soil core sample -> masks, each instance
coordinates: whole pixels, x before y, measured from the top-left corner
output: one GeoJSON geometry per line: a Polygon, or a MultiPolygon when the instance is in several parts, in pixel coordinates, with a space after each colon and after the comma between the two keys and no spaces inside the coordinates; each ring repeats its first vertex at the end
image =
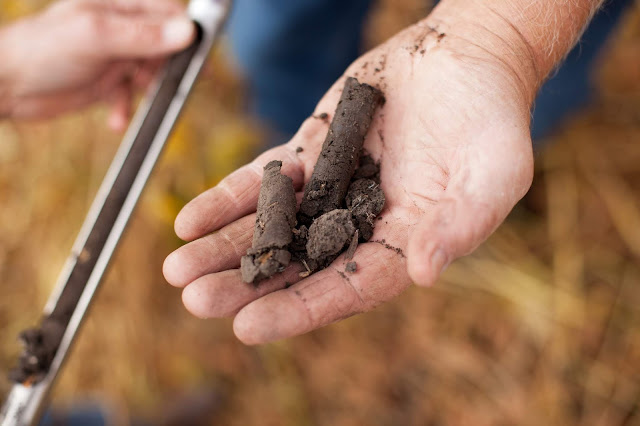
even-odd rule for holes
{"type": "MultiPolygon", "coordinates": [[[[352,258],[359,241],[366,242],[372,237],[375,219],[384,207],[385,197],[379,183],[380,167],[363,149],[363,144],[377,108],[384,100],[383,94],[377,89],[369,85],[359,83],[357,79],[350,77],[346,80],[344,89],[310,180],[305,187],[303,197],[296,221],[294,192],[290,179],[280,174],[281,162],[271,162],[266,166],[259,198],[253,246],[241,260],[242,280],[248,283],[257,283],[284,269],[292,258],[302,263],[307,270],[300,274],[304,277],[331,264],[342,253],[347,251],[348,261],[352,258]]],[[[354,274],[357,270],[355,262],[349,262],[349,272],[354,274]]]]}
{"type": "Polygon", "coordinates": [[[373,119],[374,112],[384,98],[379,90],[369,85],[359,83],[357,79],[350,77],[345,82],[344,89],[310,180],[305,189],[298,218],[303,225],[310,226],[313,220],[323,214],[342,207],[351,180],[357,167],[364,140],[373,119]]]}
{"type": "Polygon", "coordinates": [[[288,246],[293,240],[293,229],[296,223],[296,198],[291,178],[280,173],[282,165],[281,161],[273,161],[264,166],[264,173],[260,191],[252,246],[241,260],[241,274],[244,282],[256,284],[260,281],[270,277],[276,273],[282,271],[289,263],[291,259],[291,254],[288,250],[288,246]]]}

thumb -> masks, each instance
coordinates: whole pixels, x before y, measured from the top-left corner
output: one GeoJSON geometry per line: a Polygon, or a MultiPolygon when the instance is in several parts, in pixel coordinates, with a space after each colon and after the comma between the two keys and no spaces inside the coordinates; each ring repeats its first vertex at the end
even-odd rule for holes
{"type": "Polygon", "coordinates": [[[522,161],[507,161],[498,165],[482,161],[474,165],[472,170],[467,170],[452,177],[445,191],[444,197],[439,200],[427,220],[419,224],[409,239],[407,265],[409,275],[415,284],[425,286],[433,285],[445,268],[456,258],[469,254],[490,236],[506,217],[517,202],[524,196],[531,184],[533,165],[531,154],[521,157],[522,161]]]}
{"type": "Polygon", "coordinates": [[[110,56],[116,59],[150,58],[166,55],[186,48],[195,38],[196,30],[194,23],[185,15],[175,15],[163,17],[140,14],[105,13],[96,12],[89,29],[93,34],[98,49],[91,49],[100,56],[110,56]]]}

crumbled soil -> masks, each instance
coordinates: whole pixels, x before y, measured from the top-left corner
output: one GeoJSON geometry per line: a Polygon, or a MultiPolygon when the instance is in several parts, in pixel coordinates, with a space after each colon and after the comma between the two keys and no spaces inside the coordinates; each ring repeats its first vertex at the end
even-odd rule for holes
{"type": "Polygon", "coordinates": [[[356,229],[350,211],[345,209],[336,209],[319,217],[313,223],[309,229],[308,240],[306,246],[306,251],[309,258],[315,261],[321,266],[327,265],[339,255],[351,241],[356,229]]]}
{"type": "Polygon", "coordinates": [[[345,253],[345,259],[350,261],[351,260],[352,260],[358,245],[359,237],[359,231],[357,228],[356,231],[353,236],[350,244],[348,248],[345,253]]]}
{"type": "MultiPolygon", "coordinates": [[[[385,197],[380,185],[380,168],[373,158],[364,151],[363,144],[377,108],[384,100],[382,92],[351,77],[346,80],[344,89],[310,180],[306,187],[297,217],[295,211],[295,194],[291,180],[280,174],[281,162],[273,162],[266,165],[260,195],[253,246],[242,259],[241,269],[244,282],[256,283],[284,269],[292,258],[302,263],[305,269],[300,275],[304,277],[327,266],[346,250],[348,260],[352,259],[359,241],[366,242],[372,237],[376,217],[384,207],[385,197]]],[[[355,266],[349,266],[355,273],[355,266]]]]}
{"type": "Polygon", "coordinates": [[[54,320],[50,318],[45,318],[42,323],[40,328],[27,329],[20,333],[19,338],[24,347],[23,352],[19,358],[17,367],[11,370],[9,374],[9,379],[17,383],[36,382],[40,381],[45,376],[54,357],[65,330],[65,326],[62,322],[54,320]]]}
{"type": "Polygon", "coordinates": [[[372,237],[375,224],[375,219],[382,210],[385,204],[385,195],[377,182],[371,179],[358,179],[350,185],[346,198],[346,203],[347,207],[351,212],[357,227],[360,232],[360,237],[362,241],[367,241],[372,237]]]}

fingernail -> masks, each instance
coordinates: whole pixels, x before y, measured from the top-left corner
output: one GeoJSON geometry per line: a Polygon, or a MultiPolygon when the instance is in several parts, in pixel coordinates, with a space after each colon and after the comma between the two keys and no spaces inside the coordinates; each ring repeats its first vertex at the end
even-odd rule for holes
{"type": "Polygon", "coordinates": [[[446,254],[443,249],[438,248],[434,252],[431,257],[431,266],[433,271],[438,275],[439,275],[445,270],[448,265],[448,258],[446,254]]]}
{"type": "Polygon", "coordinates": [[[179,47],[186,46],[191,39],[194,31],[194,26],[192,21],[185,17],[180,17],[178,18],[173,18],[164,25],[163,32],[164,41],[169,45],[179,47]]]}

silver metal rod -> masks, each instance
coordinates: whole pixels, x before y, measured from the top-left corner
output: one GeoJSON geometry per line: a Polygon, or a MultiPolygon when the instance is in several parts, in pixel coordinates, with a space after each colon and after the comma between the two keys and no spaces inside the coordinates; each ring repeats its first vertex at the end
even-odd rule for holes
{"type": "Polygon", "coordinates": [[[61,337],[55,342],[54,355],[45,373],[32,384],[14,384],[0,413],[0,426],[28,426],[37,424],[43,411],[50,390],[64,362],[81,324],[147,181],[158,159],[199,73],[203,66],[215,41],[219,35],[230,7],[230,0],[190,0],[188,12],[199,28],[198,38],[192,46],[170,58],[164,68],[163,72],[141,104],[105,176],[51,296],[44,309],[43,330],[48,324],[60,328],[61,337]]]}

